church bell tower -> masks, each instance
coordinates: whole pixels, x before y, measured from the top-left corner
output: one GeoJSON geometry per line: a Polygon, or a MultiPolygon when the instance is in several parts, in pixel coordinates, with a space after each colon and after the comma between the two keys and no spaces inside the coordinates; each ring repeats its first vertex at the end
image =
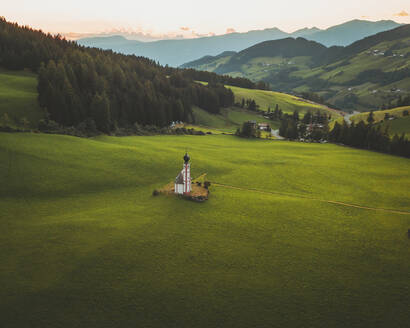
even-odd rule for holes
{"type": "Polygon", "coordinates": [[[191,185],[190,166],[190,162],[189,164],[190,159],[189,155],[186,153],[183,158],[184,159],[183,176],[184,186],[183,190],[184,194],[189,194],[191,191],[191,185]]]}

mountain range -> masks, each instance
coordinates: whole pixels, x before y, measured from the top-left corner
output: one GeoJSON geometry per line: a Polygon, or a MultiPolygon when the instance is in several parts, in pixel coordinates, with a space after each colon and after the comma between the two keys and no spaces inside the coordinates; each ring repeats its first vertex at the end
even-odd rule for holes
{"type": "Polygon", "coordinates": [[[316,28],[306,28],[290,33],[284,32],[277,28],[250,31],[245,33],[235,33],[192,39],[185,39],[163,40],[151,42],[144,42],[126,39],[124,36],[117,35],[100,37],[84,38],[77,40],[78,44],[85,46],[111,50],[121,53],[147,57],[156,61],[163,65],[167,65],[176,67],[188,62],[202,57],[206,55],[214,56],[226,51],[240,51],[258,43],[269,40],[276,40],[291,37],[301,37],[318,42],[326,46],[345,46],[350,44],[367,36],[398,27],[400,24],[389,20],[373,22],[360,20],[354,20],[323,30],[316,28]]]}
{"type": "Polygon", "coordinates": [[[391,105],[398,101],[399,97],[406,97],[410,95],[410,25],[404,25],[392,30],[384,31],[355,42],[346,47],[340,46],[327,47],[320,43],[302,38],[287,38],[262,42],[239,52],[225,52],[216,56],[207,56],[183,65],[180,68],[191,68],[202,71],[208,71],[238,77],[248,78],[254,81],[263,81],[269,83],[273,90],[297,94],[310,94],[315,93],[315,100],[324,101],[343,109],[368,110],[391,105]]]}

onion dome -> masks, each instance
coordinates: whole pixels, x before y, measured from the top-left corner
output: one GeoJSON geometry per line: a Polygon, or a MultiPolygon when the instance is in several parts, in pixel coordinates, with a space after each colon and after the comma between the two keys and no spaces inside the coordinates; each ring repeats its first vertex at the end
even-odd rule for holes
{"type": "Polygon", "coordinates": [[[188,163],[190,159],[189,154],[188,156],[187,152],[183,158],[186,164],[187,163],[188,163]]]}

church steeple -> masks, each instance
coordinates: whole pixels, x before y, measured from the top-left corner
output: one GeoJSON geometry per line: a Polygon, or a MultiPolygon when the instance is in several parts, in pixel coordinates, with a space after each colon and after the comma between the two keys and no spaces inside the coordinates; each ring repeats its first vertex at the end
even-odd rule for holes
{"type": "Polygon", "coordinates": [[[175,185],[174,189],[175,193],[180,194],[189,194],[191,191],[191,185],[190,164],[190,157],[187,152],[186,152],[184,156],[183,157],[184,162],[182,171],[180,173],[177,177],[175,181],[175,185]]]}
{"type": "Polygon", "coordinates": [[[186,153],[183,158],[186,164],[189,162],[190,158],[187,152],[186,153]]]}

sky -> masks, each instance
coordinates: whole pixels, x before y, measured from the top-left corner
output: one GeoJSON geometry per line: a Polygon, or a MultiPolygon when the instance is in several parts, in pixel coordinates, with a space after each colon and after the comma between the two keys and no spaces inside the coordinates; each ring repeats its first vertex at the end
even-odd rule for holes
{"type": "Polygon", "coordinates": [[[72,0],[68,1],[48,0],[2,0],[0,16],[4,16],[7,20],[48,32],[64,34],[70,38],[101,33],[114,34],[135,34],[148,39],[155,38],[195,37],[233,32],[244,32],[252,30],[276,27],[287,32],[292,32],[300,28],[309,27],[327,28],[354,19],[375,20],[394,20],[401,23],[410,23],[410,0],[390,0],[386,1],[376,0],[296,0],[292,1],[260,0],[243,1],[233,0],[180,0],[176,1],[140,0],[72,0]]]}

